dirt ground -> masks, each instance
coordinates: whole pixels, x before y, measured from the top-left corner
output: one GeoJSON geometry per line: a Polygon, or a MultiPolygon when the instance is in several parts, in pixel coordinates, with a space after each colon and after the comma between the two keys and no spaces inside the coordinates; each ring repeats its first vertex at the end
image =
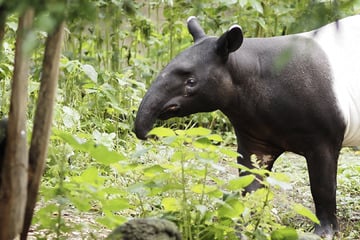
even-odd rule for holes
{"type": "MultiPolygon", "coordinates": [[[[337,181],[337,214],[341,230],[340,239],[360,239],[360,152],[344,147],[339,158],[337,181]]],[[[291,153],[286,153],[275,163],[273,171],[286,172],[291,180],[292,190],[284,193],[280,193],[281,197],[285,197],[292,202],[299,203],[313,210],[314,213],[314,207],[310,189],[310,185],[307,170],[305,158],[291,153]]],[[[294,218],[293,224],[307,230],[312,230],[312,223],[306,219],[300,218],[294,218]]]]}

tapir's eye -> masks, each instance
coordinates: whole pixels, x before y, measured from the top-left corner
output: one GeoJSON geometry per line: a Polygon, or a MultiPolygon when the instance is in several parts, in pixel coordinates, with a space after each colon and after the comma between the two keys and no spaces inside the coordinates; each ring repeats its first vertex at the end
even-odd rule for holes
{"type": "Polygon", "coordinates": [[[194,87],[196,85],[196,81],[195,78],[189,77],[191,78],[189,78],[186,80],[185,85],[189,87],[194,87]]]}

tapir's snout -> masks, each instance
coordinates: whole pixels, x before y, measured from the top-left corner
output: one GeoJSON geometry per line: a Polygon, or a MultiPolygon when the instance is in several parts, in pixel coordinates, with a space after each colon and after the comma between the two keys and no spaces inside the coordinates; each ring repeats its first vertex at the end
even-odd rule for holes
{"type": "Polygon", "coordinates": [[[155,86],[152,86],[145,95],[141,102],[136,116],[135,123],[134,131],[138,139],[144,140],[147,139],[147,135],[152,128],[162,109],[164,104],[164,99],[166,99],[159,89],[159,88],[155,83],[155,86]]]}
{"type": "Polygon", "coordinates": [[[141,140],[146,140],[147,138],[147,131],[145,131],[141,129],[139,129],[135,127],[134,130],[136,137],[141,140]]]}
{"type": "Polygon", "coordinates": [[[136,137],[142,140],[146,140],[148,132],[150,131],[155,121],[155,117],[152,116],[152,114],[146,113],[145,114],[143,110],[142,112],[140,107],[135,120],[135,124],[134,131],[136,135],[136,137]]]}

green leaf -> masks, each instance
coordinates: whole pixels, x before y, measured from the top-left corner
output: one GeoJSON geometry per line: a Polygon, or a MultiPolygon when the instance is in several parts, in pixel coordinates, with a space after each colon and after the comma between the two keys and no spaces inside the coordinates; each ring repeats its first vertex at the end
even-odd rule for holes
{"type": "Polygon", "coordinates": [[[158,137],[164,137],[175,136],[175,132],[169,128],[161,127],[156,127],[158,128],[154,128],[147,134],[150,135],[154,135],[158,137]]]}
{"type": "Polygon", "coordinates": [[[272,232],[271,235],[271,240],[296,240],[298,239],[298,235],[295,229],[291,228],[282,228],[284,229],[279,229],[272,232]]]}
{"type": "Polygon", "coordinates": [[[164,172],[164,168],[157,164],[155,165],[154,165],[144,169],[144,175],[148,177],[153,177],[158,175],[159,174],[164,172]]]}
{"type": "Polygon", "coordinates": [[[29,56],[36,47],[36,46],[38,43],[38,41],[36,33],[34,30],[32,30],[28,32],[27,33],[25,36],[25,40],[23,42],[23,49],[22,49],[27,56],[29,56]]]}
{"type": "Polygon", "coordinates": [[[104,180],[104,178],[100,177],[99,174],[98,170],[94,167],[89,167],[91,168],[87,168],[79,177],[74,177],[78,180],[80,180],[80,182],[92,184],[103,184],[104,180]]]}
{"type": "Polygon", "coordinates": [[[250,0],[250,3],[253,9],[254,9],[258,12],[262,14],[263,12],[263,8],[260,1],[256,0],[250,0]]]}
{"type": "Polygon", "coordinates": [[[200,194],[204,193],[206,194],[210,192],[215,191],[217,190],[217,186],[211,185],[196,184],[192,186],[191,189],[192,192],[200,194]]]}
{"type": "Polygon", "coordinates": [[[78,210],[82,211],[86,212],[84,211],[88,211],[90,210],[92,206],[89,202],[89,201],[82,199],[84,198],[79,198],[78,196],[76,197],[71,197],[71,202],[78,210]]]}
{"type": "Polygon", "coordinates": [[[94,141],[90,140],[85,141],[85,140],[76,137],[66,132],[62,131],[54,131],[54,134],[59,137],[67,143],[72,147],[77,150],[86,152],[90,154],[97,162],[107,165],[126,159],[124,158],[126,157],[122,154],[114,151],[110,151],[109,149],[102,145],[97,145],[94,141]]]}
{"type": "Polygon", "coordinates": [[[115,199],[104,199],[103,204],[103,209],[105,210],[114,211],[112,212],[118,211],[125,210],[123,209],[128,209],[130,206],[129,202],[127,199],[117,198],[115,199]]]}
{"type": "Polygon", "coordinates": [[[239,4],[241,8],[244,8],[245,6],[248,2],[248,0],[239,0],[239,4]]]}
{"type": "Polygon", "coordinates": [[[191,128],[187,130],[186,131],[186,135],[191,136],[206,136],[210,134],[211,132],[211,130],[201,127],[196,127],[198,128],[191,128]]]}
{"type": "Polygon", "coordinates": [[[135,193],[141,195],[139,196],[143,196],[147,194],[148,194],[149,190],[145,184],[146,183],[141,182],[137,182],[133,184],[132,184],[127,188],[130,193],[135,193]]]}
{"type": "Polygon", "coordinates": [[[221,136],[217,134],[212,134],[206,137],[209,138],[207,139],[218,142],[222,142],[223,140],[221,136]]]}
{"type": "Polygon", "coordinates": [[[312,221],[317,224],[320,224],[320,222],[319,220],[314,213],[307,208],[300,204],[295,204],[293,208],[295,212],[305,217],[306,217],[312,221]]]}
{"type": "Polygon", "coordinates": [[[243,212],[245,208],[243,204],[239,199],[232,198],[230,199],[229,199],[225,202],[219,207],[217,212],[219,217],[238,218],[243,212]]]}
{"type": "Polygon", "coordinates": [[[209,139],[205,137],[202,137],[198,139],[193,143],[194,147],[201,149],[205,149],[212,145],[209,139]]]}
{"type": "Polygon", "coordinates": [[[56,20],[51,15],[44,13],[46,12],[42,12],[36,17],[35,22],[35,24],[40,30],[48,32],[51,32],[54,28],[56,24],[56,20]]]}
{"type": "Polygon", "coordinates": [[[256,20],[256,21],[266,32],[267,28],[266,23],[264,19],[260,17],[257,19],[256,20]]]}
{"type": "Polygon", "coordinates": [[[277,186],[284,190],[290,190],[292,187],[290,183],[289,182],[289,177],[286,175],[282,173],[279,173],[271,172],[270,176],[266,178],[266,181],[272,186],[277,186]]]}
{"type": "Polygon", "coordinates": [[[94,144],[92,148],[89,149],[89,152],[92,157],[98,162],[107,165],[111,164],[125,159],[125,156],[123,154],[113,151],[107,150],[109,149],[102,145],[96,145],[94,144]]]}
{"type": "Polygon", "coordinates": [[[166,211],[172,212],[181,211],[182,207],[181,205],[181,201],[179,199],[171,197],[167,197],[162,199],[162,203],[161,203],[164,208],[165,212],[166,211]]]}
{"type": "Polygon", "coordinates": [[[220,151],[222,153],[229,157],[233,158],[237,158],[239,155],[239,153],[235,151],[225,148],[221,148],[220,151]]]}
{"type": "Polygon", "coordinates": [[[239,177],[235,179],[230,180],[228,186],[226,187],[230,190],[239,190],[243,189],[249,185],[254,181],[255,177],[254,175],[247,175],[245,176],[239,177]]]}
{"type": "Polygon", "coordinates": [[[128,220],[126,217],[121,216],[118,214],[114,215],[116,214],[110,212],[110,214],[108,211],[104,211],[105,215],[106,216],[102,217],[96,218],[96,221],[101,224],[105,226],[110,229],[112,229],[118,226],[123,224],[124,223],[128,220]]]}
{"type": "Polygon", "coordinates": [[[95,83],[97,82],[98,74],[94,68],[94,67],[88,64],[83,64],[82,67],[83,72],[95,83]]]}

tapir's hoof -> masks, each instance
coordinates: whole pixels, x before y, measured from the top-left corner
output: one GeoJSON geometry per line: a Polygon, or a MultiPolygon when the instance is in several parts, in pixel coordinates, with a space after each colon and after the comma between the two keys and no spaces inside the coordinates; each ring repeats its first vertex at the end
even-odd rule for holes
{"type": "Polygon", "coordinates": [[[339,234],[338,230],[334,230],[331,226],[320,227],[318,225],[315,229],[314,233],[321,237],[321,239],[327,240],[331,240],[335,239],[336,236],[339,236],[339,234]]]}

